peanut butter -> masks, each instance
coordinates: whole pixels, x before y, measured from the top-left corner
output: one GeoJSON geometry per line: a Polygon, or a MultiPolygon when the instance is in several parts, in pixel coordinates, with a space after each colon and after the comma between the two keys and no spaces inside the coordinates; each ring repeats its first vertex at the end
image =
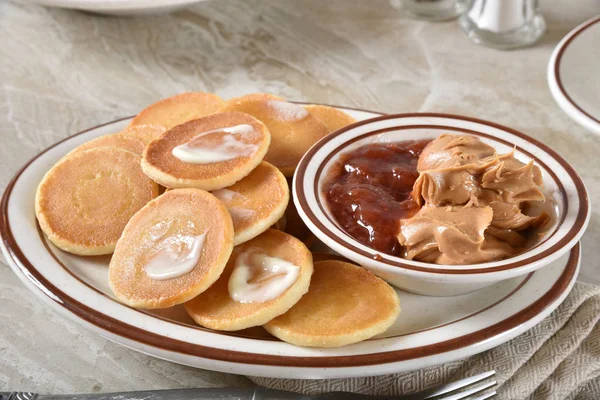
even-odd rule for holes
{"type": "Polygon", "coordinates": [[[526,164],[516,159],[513,152],[499,155],[494,148],[474,137],[444,134],[427,145],[420,154],[417,166],[419,176],[413,185],[412,199],[422,208],[413,217],[401,220],[397,239],[404,249],[402,256],[408,259],[441,264],[469,264],[503,259],[524,251],[530,231],[548,222],[549,216],[546,212],[528,215],[532,202],[545,202],[541,171],[531,161],[526,164]]]}

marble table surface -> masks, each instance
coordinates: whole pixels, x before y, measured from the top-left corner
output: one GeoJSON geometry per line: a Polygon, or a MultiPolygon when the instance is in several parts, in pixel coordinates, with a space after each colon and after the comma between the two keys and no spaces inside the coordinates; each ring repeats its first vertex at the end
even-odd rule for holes
{"type": "MultiPolygon", "coordinates": [[[[543,0],[541,5],[548,24],[548,32],[535,47],[505,52],[474,45],[460,31],[456,22],[431,23],[408,19],[398,8],[398,0],[292,0],[211,0],[171,15],[128,18],[107,17],[72,11],[47,8],[4,0],[0,2],[0,192],[5,188],[10,178],[27,159],[61,138],[91,126],[133,114],[154,100],[184,91],[210,91],[226,98],[256,91],[271,92],[292,100],[321,102],[391,112],[436,111],[480,117],[521,130],[558,150],[582,174],[593,203],[600,202],[600,139],[575,123],[557,107],[546,84],[546,66],[554,46],[573,27],[600,12],[600,0],[581,0],[574,2],[543,0]]],[[[47,393],[114,391],[157,388],[202,387],[251,384],[245,377],[194,369],[152,358],[112,343],[60,317],[25,289],[2,259],[0,269],[0,390],[28,390],[47,393]]],[[[600,213],[594,208],[590,225],[583,239],[583,265],[579,280],[600,285],[600,213]]]]}

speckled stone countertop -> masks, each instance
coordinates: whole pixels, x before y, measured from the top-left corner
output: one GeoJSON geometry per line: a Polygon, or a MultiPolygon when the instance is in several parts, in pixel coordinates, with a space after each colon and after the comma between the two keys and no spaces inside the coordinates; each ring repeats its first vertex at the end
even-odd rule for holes
{"type": "MultiPolygon", "coordinates": [[[[62,138],[90,126],[132,114],[155,100],[186,90],[211,91],[225,98],[256,91],[272,92],[289,99],[329,103],[389,112],[434,111],[460,114],[487,119],[521,130],[558,150],[582,175],[594,204],[600,200],[600,138],[582,128],[561,111],[552,98],[546,82],[546,66],[554,46],[571,29],[600,11],[598,0],[581,0],[575,3],[550,0],[540,2],[549,27],[541,42],[530,48],[505,53],[473,44],[461,33],[456,22],[430,23],[408,19],[398,10],[396,0],[293,0],[212,0],[171,15],[131,18],[108,17],[5,1],[0,2],[0,191],[4,190],[11,177],[25,161],[44,148],[62,138]]],[[[2,259],[0,266],[0,389],[24,388],[44,393],[111,391],[159,388],[198,387],[251,384],[243,377],[194,369],[152,358],[112,343],[75,325],[52,311],[24,287],[2,259]]],[[[600,213],[593,207],[591,223],[583,239],[583,259],[580,281],[600,284],[600,213]]]]}

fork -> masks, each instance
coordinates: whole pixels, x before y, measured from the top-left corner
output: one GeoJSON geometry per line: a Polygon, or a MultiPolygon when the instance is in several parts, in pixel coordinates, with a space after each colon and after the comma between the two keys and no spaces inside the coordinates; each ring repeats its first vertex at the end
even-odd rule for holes
{"type": "Polygon", "coordinates": [[[375,396],[343,392],[333,392],[317,395],[306,395],[261,387],[236,389],[232,388],[182,389],[95,394],[67,395],[40,395],[29,392],[0,392],[0,400],[218,400],[356,400],[423,400],[427,399],[438,400],[459,400],[463,399],[478,400],[489,399],[497,393],[493,388],[498,383],[493,378],[496,372],[494,369],[486,372],[410,395],[388,396],[375,396]]]}

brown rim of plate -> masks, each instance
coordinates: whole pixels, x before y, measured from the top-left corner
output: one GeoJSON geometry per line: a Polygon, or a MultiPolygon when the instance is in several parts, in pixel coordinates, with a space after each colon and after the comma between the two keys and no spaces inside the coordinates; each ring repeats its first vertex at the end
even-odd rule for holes
{"type": "MultiPolygon", "coordinates": [[[[340,145],[324,158],[316,173],[316,177],[313,189],[316,194],[319,190],[318,184],[325,165],[337,154],[343,151],[348,146],[355,142],[370,136],[376,135],[387,132],[408,129],[441,129],[460,132],[478,136],[482,136],[501,143],[510,147],[514,145],[509,142],[495,137],[491,135],[482,133],[468,129],[438,125],[412,125],[408,126],[398,126],[381,129],[363,134],[352,139],[340,145]]],[[[568,199],[565,188],[556,175],[547,165],[528,151],[521,149],[520,151],[536,161],[553,179],[558,186],[564,205],[565,209],[568,209],[568,199]]],[[[563,213],[554,230],[540,242],[528,250],[529,251],[537,247],[545,242],[555,234],[563,223],[567,213],[563,213]]],[[[325,211],[325,206],[321,203],[321,198],[317,195],[316,201],[324,215],[332,224],[337,225],[337,222],[332,219],[325,211]]],[[[307,208],[309,208],[304,195],[300,202],[307,208]]],[[[360,253],[366,256],[373,257],[375,256],[364,252],[360,253]]],[[[355,240],[350,235],[346,234],[350,239],[355,240]]],[[[386,254],[386,263],[389,259],[386,254]]],[[[405,266],[401,260],[402,265],[395,266],[405,266]]],[[[335,241],[341,244],[337,239],[335,241]]],[[[466,271],[475,271],[473,269],[466,271]]]]}
{"type": "MultiPolygon", "coordinates": [[[[398,126],[381,129],[363,134],[343,143],[326,156],[317,171],[313,189],[315,193],[319,192],[318,184],[325,165],[337,154],[343,151],[348,146],[355,142],[365,138],[387,132],[408,129],[440,129],[460,132],[488,138],[508,146],[513,145],[509,142],[498,138],[494,136],[467,129],[461,128],[438,125],[412,125],[408,126],[398,126]]],[[[565,209],[568,209],[568,198],[563,185],[554,172],[543,162],[526,150],[522,149],[520,151],[536,161],[552,178],[558,186],[564,205],[565,209]]],[[[544,243],[556,233],[565,220],[566,213],[563,213],[554,230],[542,241],[528,250],[529,251],[544,243]]],[[[332,224],[337,225],[337,222],[332,219],[325,211],[325,207],[321,201],[320,197],[316,195],[316,201],[319,207],[325,216],[332,224]]],[[[401,267],[405,267],[404,261],[397,261],[397,257],[391,260],[386,254],[385,262],[401,267]]],[[[319,228],[328,232],[332,235],[335,234],[328,229],[313,215],[314,219],[310,218],[312,222],[318,221],[319,228]]],[[[374,255],[352,246],[352,249],[364,256],[374,258],[374,255]]],[[[312,213],[303,193],[303,197],[299,199],[305,209],[309,209],[311,214],[312,213]]],[[[336,235],[334,239],[338,244],[345,246],[346,242],[341,240],[336,235]]],[[[479,269],[466,269],[464,273],[472,273],[479,269]]],[[[480,272],[494,271],[493,269],[487,267],[486,271],[480,272]]],[[[352,240],[356,240],[349,235],[345,234],[352,240]]],[[[438,271],[442,270],[447,271],[440,267],[438,271]]],[[[427,272],[431,271],[428,267],[427,272]]]]}
{"type": "MultiPolygon", "coordinates": [[[[80,283],[102,296],[123,306],[133,311],[177,325],[210,333],[219,333],[224,335],[249,339],[261,340],[280,341],[274,337],[258,338],[258,337],[247,335],[243,331],[224,331],[218,332],[195,324],[191,324],[170,319],[153,313],[149,310],[135,308],[121,302],[101,291],[83,280],[75,274],[59,259],[51,248],[45,235],[36,220],[36,226],[39,238],[48,254],[53,258],[56,263],[62,267],[64,271],[70,275],[80,283]]],[[[87,256],[83,256],[82,258],[87,258],[87,256]]]]}
{"type": "MultiPolygon", "coordinates": [[[[406,113],[404,114],[391,114],[360,121],[340,129],[328,135],[311,147],[301,160],[296,170],[294,189],[301,208],[311,222],[330,239],[348,250],[367,258],[374,259],[385,257],[380,263],[392,267],[398,267],[423,273],[460,275],[490,273],[517,268],[540,260],[561,249],[579,234],[589,215],[589,200],[583,182],[572,166],[552,149],[540,142],[516,130],[494,123],[474,118],[450,114],[432,113],[406,113]],[[305,179],[306,169],[310,161],[316,152],[328,142],[347,131],[363,125],[382,120],[411,117],[435,117],[460,120],[477,123],[505,131],[517,136],[542,149],[564,168],[573,181],[576,188],[580,206],[572,228],[556,243],[544,251],[521,260],[510,262],[510,258],[505,260],[506,264],[495,267],[456,269],[410,265],[400,258],[381,254],[374,250],[370,252],[361,249],[345,240],[327,228],[316,216],[308,204],[302,183],[305,179]]],[[[344,143],[330,153],[318,167],[314,187],[318,206],[328,219],[336,225],[327,214],[318,196],[318,187],[319,177],[327,161],[336,154],[340,148],[364,137],[390,130],[425,128],[430,128],[456,130],[489,138],[508,145],[515,146],[513,144],[488,134],[461,128],[430,124],[426,125],[416,125],[391,127],[363,134],[344,143]]],[[[545,164],[532,154],[519,147],[514,147],[519,151],[529,156],[545,168],[552,176],[561,189],[566,211],[568,209],[564,188],[554,173],[545,164]]],[[[553,231],[556,232],[559,226],[553,231]]]]}
{"type": "MultiPolygon", "coordinates": [[[[218,334],[254,340],[271,341],[281,342],[282,341],[274,337],[259,337],[246,334],[245,330],[235,331],[220,331],[214,330],[200,326],[174,320],[158,315],[152,313],[147,310],[137,309],[128,305],[119,302],[113,298],[89,284],[76,275],[59,259],[49,246],[48,242],[38,223],[36,225],[39,237],[45,249],[55,261],[59,265],[70,275],[80,283],[102,296],[134,311],[150,317],[159,319],[169,323],[209,333],[218,334]]],[[[531,272],[510,292],[500,299],[484,308],[462,317],[433,327],[391,336],[386,336],[385,339],[399,337],[423,332],[454,324],[475,316],[505,301],[516,293],[530,280],[535,272],[531,272]]],[[[340,256],[340,261],[352,262],[348,260],[340,256]]],[[[369,340],[375,340],[371,337],[369,340]]]]}
{"type": "Polygon", "coordinates": [[[591,115],[587,112],[580,106],[576,103],[574,101],[564,88],[560,75],[560,65],[563,54],[572,41],[580,34],[587,29],[593,25],[600,22],[600,16],[599,16],[586,23],[582,26],[576,29],[572,36],[562,45],[558,52],[554,66],[554,76],[560,91],[568,102],[583,114],[595,122],[600,123],[599,119],[591,115]]]}
{"type": "MultiPolygon", "coordinates": [[[[13,188],[20,176],[31,163],[55,146],[73,137],[97,128],[131,118],[126,117],[91,128],[66,138],[44,150],[30,160],[16,174],[7,186],[0,203],[0,235],[7,254],[23,275],[55,303],[84,321],[102,330],[155,348],[202,358],[228,362],[272,366],[327,368],[364,366],[390,363],[431,356],[455,350],[485,341],[519,326],[528,321],[543,311],[559,298],[569,287],[577,270],[580,256],[580,244],[576,244],[571,250],[565,269],[550,289],[536,301],[517,313],[489,327],[460,337],[429,345],[408,349],[360,355],[321,357],[290,357],[225,350],[185,342],[149,332],[108,316],[72,298],[51,284],[33,265],[25,256],[15,240],[8,220],[8,205],[13,188]]],[[[367,110],[355,109],[360,111],[371,112],[367,110]]]]}

